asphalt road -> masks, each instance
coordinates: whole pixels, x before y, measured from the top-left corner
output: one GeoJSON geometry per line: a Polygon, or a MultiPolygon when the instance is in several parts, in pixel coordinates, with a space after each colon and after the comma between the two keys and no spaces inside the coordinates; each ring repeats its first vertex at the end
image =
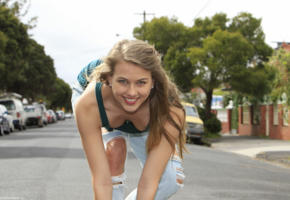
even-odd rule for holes
{"type": "MultiPolygon", "coordinates": [[[[88,200],[93,198],[89,168],[82,149],[80,139],[73,119],[70,119],[49,125],[43,128],[31,128],[22,132],[15,132],[9,135],[0,137],[0,200],[88,200]]],[[[211,148],[193,145],[188,145],[188,150],[191,152],[185,156],[184,164],[186,176],[184,188],[177,193],[171,200],[187,200],[191,199],[202,200],[255,200],[259,199],[264,200],[290,200],[290,169],[284,168],[244,156],[211,148]]],[[[128,152],[127,169],[127,194],[135,187],[136,187],[141,170],[138,163],[131,152],[128,152]]]]}

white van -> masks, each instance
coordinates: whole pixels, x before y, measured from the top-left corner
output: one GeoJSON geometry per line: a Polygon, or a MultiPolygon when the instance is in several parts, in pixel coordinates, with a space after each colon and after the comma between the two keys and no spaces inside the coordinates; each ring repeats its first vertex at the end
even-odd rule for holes
{"type": "Polygon", "coordinates": [[[26,113],[26,124],[27,126],[32,125],[37,125],[40,127],[44,127],[42,126],[47,125],[47,122],[46,109],[45,105],[37,103],[33,103],[32,105],[26,105],[25,104],[24,109],[26,113]]]}
{"type": "Polygon", "coordinates": [[[26,115],[21,99],[22,96],[16,93],[7,93],[1,96],[0,97],[0,104],[4,105],[7,109],[9,114],[12,115],[14,127],[20,130],[26,129],[26,123],[25,125],[26,119],[26,115]]]}
{"type": "Polygon", "coordinates": [[[8,112],[5,106],[1,104],[0,105],[0,115],[3,116],[8,120],[9,124],[10,132],[13,132],[15,128],[14,129],[13,118],[9,113],[8,115],[8,112]]]}

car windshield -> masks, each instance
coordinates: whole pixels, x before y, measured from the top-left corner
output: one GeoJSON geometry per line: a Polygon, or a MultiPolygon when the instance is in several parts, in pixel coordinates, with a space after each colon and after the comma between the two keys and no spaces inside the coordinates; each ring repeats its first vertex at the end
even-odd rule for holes
{"type": "Polygon", "coordinates": [[[189,116],[199,117],[198,114],[197,110],[193,107],[189,106],[183,106],[185,107],[186,115],[189,116]]]}
{"type": "Polygon", "coordinates": [[[15,103],[14,105],[13,101],[8,101],[10,100],[6,101],[0,101],[0,104],[4,105],[7,109],[8,110],[15,110],[15,103]]]}

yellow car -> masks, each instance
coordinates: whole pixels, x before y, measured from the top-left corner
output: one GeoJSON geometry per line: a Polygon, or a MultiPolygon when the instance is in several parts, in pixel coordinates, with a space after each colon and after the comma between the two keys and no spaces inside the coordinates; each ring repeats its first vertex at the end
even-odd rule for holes
{"type": "Polygon", "coordinates": [[[187,122],[186,133],[187,139],[188,141],[192,140],[197,143],[200,143],[203,135],[204,133],[204,126],[203,122],[200,118],[196,107],[194,104],[186,103],[187,102],[182,102],[183,107],[184,106],[186,114],[186,124],[187,122]]]}

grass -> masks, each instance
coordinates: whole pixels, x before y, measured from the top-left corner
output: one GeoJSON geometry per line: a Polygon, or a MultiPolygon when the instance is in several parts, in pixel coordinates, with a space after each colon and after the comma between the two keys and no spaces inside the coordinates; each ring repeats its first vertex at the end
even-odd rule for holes
{"type": "Polygon", "coordinates": [[[221,135],[216,133],[205,133],[202,139],[202,144],[206,146],[210,147],[212,142],[219,139],[220,137],[221,139],[221,135]]]}
{"type": "Polygon", "coordinates": [[[221,137],[221,135],[217,133],[205,133],[204,136],[204,138],[213,139],[217,139],[221,137]]]}

